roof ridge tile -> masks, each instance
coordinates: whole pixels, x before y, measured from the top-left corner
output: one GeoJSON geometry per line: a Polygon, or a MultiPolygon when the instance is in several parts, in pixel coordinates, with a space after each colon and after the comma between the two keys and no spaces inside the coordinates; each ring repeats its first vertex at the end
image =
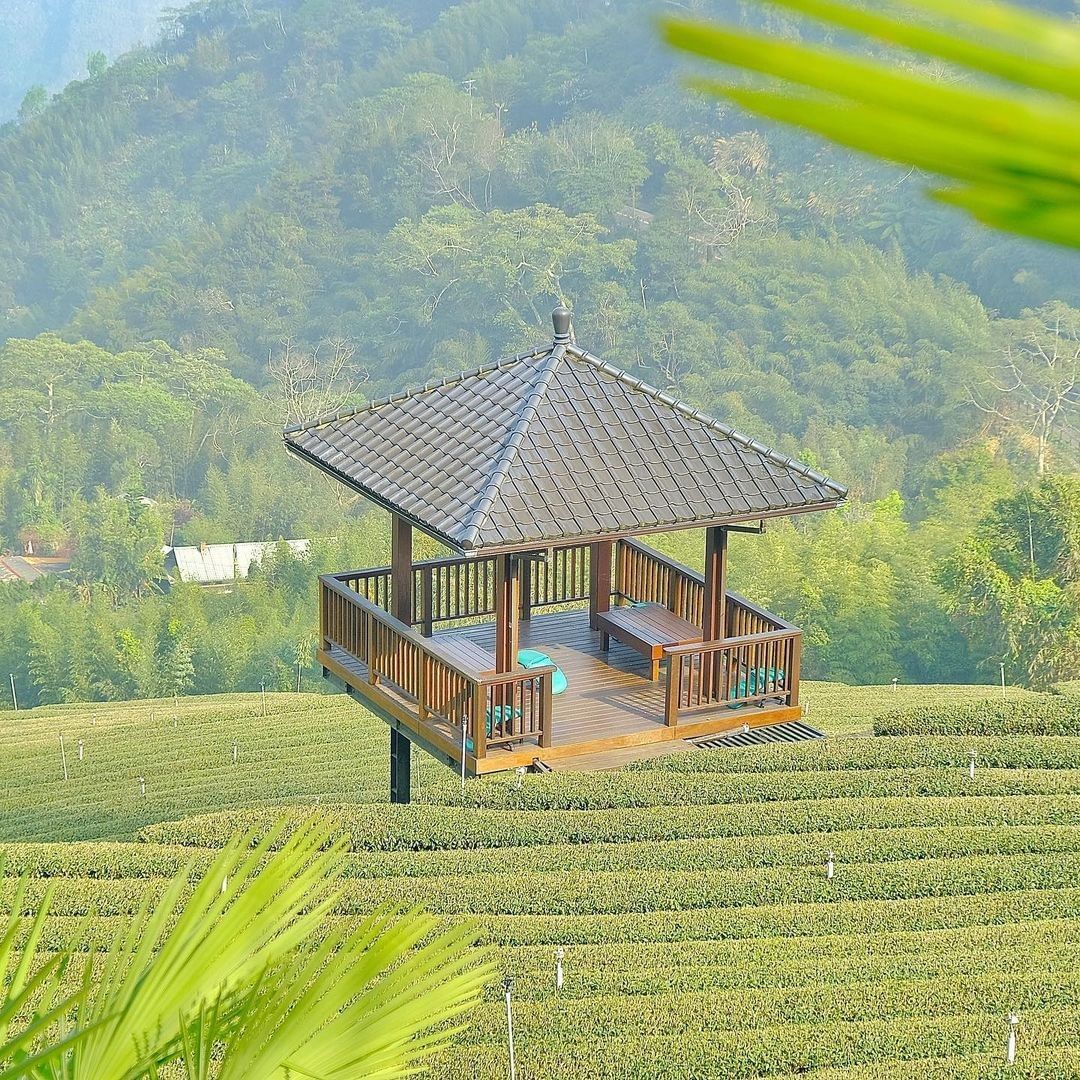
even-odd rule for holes
{"type": "Polygon", "coordinates": [[[480,499],[466,523],[461,545],[471,548],[475,545],[485,521],[514,460],[517,456],[522,442],[565,352],[565,344],[559,343],[552,347],[528,396],[523,403],[519,414],[509,434],[480,499]]]}

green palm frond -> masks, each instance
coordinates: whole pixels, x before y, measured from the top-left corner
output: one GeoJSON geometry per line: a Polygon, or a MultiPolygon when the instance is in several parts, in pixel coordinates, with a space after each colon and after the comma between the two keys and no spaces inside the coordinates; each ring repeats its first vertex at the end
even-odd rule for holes
{"type": "Polygon", "coordinates": [[[69,1080],[122,1080],[140,1075],[153,1062],[171,1054],[181,1038],[181,1017],[191,1015],[202,1002],[246,985],[268,965],[290,954],[316,931],[341,891],[338,882],[342,841],[331,843],[329,827],[313,818],[270,853],[280,838],[280,826],[258,841],[252,835],[236,837],[223,849],[186,900],[192,870],[178,874],[155,905],[146,900],[131,922],[126,935],[111,944],[102,970],[95,974],[91,991],[77,1009],[78,1027],[95,1026],[68,1060],[64,1075],[69,1080]]]}
{"type": "MultiPolygon", "coordinates": [[[[315,948],[295,954],[289,961],[271,972],[239,1004],[237,1030],[228,1033],[230,1020],[222,1014],[222,1031],[203,1023],[200,1039],[226,1046],[215,1075],[216,1080],[286,1076],[338,1080],[363,1076],[369,1080],[388,1080],[411,1073],[418,1062],[453,1036],[455,1029],[448,1023],[475,1004],[493,971],[470,947],[471,931],[463,925],[438,934],[435,919],[418,911],[379,910],[358,924],[330,932],[315,948]]],[[[188,1080],[204,1080],[189,1070],[188,1080]]]]}
{"type": "Polygon", "coordinates": [[[765,76],[764,86],[749,88],[722,81],[696,80],[697,85],[763,116],[812,131],[844,145],[951,179],[954,185],[934,191],[935,197],[963,208],[983,222],[1005,230],[1080,247],[1080,28],[1068,22],[988,0],[885,0],[869,9],[835,0],[763,0],[831,26],[952,64],[970,78],[960,85],[856,57],[848,51],[773,38],[730,27],[668,19],[662,25],[667,40],[679,49],[765,76]]]}
{"type": "MultiPolygon", "coordinates": [[[[31,971],[51,904],[54,888],[50,885],[26,927],[21,916],[27,905],[27,876],[23,875],[17,884],[6,923],[0,931],[0,1080],[11,1080],[33,1076],[40,1070],[52,1067],[86,1033],[78,1032],[59,1038],[48,1038],[54,1029],[77,1005],[86,992],[85,985],[74,993],[65,991],[65,973],[70,959],[67,953],[59,953],[31,971]],[[24,939],[16,949],[20,936],[24,939]]],[[[0,880],[4,876],[5,860],[0,854],[0,880]]]]}
{"type": "Polygon", "coordinates": [[[59,992],[71,953],[48,960],[30,975],[49,906],[46,895],[14,960],[26,895],[24,882],[17,888],[10,924],[0,937],[0,1080],[150,1080],[180,1066],[189,1080],[281,1080],[285,1077],[336,1080],[361,1076],[386,1080],[411,1074],[424,1057],[453,1035],[452,1021],[474,1005],[493,973],[482,952],[472,948],[473,931],[466,923],[442,932],[430,915],[384,910],[327,928],[326,917],[341,898],[345,843],[324,821],[314,817],[286,837],[281,824],[259,839],[253,834],[236,836],[192,887],[193,865],[178,874],[156,901],[145,900],[124,934],[108,944],[81,934],[72,945],[86,952],[81,990],[69,996],[59,992]],[[11,1021],[31,1010],[31,1017],[12,1036],[11,1021]]]}

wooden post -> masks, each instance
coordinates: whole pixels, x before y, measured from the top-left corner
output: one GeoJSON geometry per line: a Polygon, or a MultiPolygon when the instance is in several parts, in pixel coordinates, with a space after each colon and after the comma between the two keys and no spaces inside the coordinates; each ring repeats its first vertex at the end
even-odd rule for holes
{"type": "Polygon", "coordinates": [[[520,620],[527,623],[531,617],[533,578],[534,559],[527,557],[520,559],[519,568],[521,601],[520,606],[520,620]]]}
{"type": "MultiPolygon", "coordinates": [[[[391,520],[391,592],[390,600],[391,614],[407,626],[412,627],[413,614],[412,526],[398,515],[393,513],[391,520]]],[[[395,728],[390,729],[390,797],[392,803],[409,803],[411,796],[411,744],[405,734],[395,728]]]]}
{"type": "Polygon", "coordinates": [[[431,637],[433,632],[433,579],[434,568],[429,565],[422,570],[421,587],[421,610],[420,617],[422,634],[426,637],[431,637]]]}
{"type": "Polygon", "coordinates": [[[320,579],[319,584],[319,612],[320,640],[319,649],[324,652],[329,651],[329,644],[327,602],[326,594],[327,590],[326,584],[320,579]]]}
{"type": "Polygon", "coordinates": [[[412,626],[413,619],[412,526],[398,514],[393,514],[391,529],[391,614],[406,626],[412,626]]]}
{"type": "Polygon", "coordinates": [[[552,703],[552,677],[550,673],[542,677],[541,684],[541,698],[540,703],[541,719],[539,743],[542,749],[552,746],[553,736],[552,703]]]}
{"type": "MultiPolygon", "coordinates": [[[[494,699],[495,695],[489,693],[487,686],[482,683],[478,683],[473,699],[473,707],[470,721],[472,729],[473,753],[475,759],[480,760],[486,756],[487,721],[488,709],[497,707],[494,699]]],[[[465,767],[463,758],[463,776],[465,767]]]]}
{"type": "Polygon", "coordinates": [[[714,526],[706,529],[705,552],[705,577],[702,634],[704,642],[719,640],[727,636],[725,621],[726,610],[728,533],[724,527],[714,526]]]}
{"type": "MultiPolygon", "coordinates": [[[[702,620],[702,637],[703,643],[721,640],[727,636],[726,619],[728,534],[726,529],[720,526],[713,526],[706,529],[705,548],[705,577],[702,620]]],[[[723,662],[718,659],[715,654],[706,653],[702,655],[701,686],[714,701],[719,697],[723,662]]]]}
{"type": "Polygon", "coordinates": [[[590,545],[590,596],[589,600],[590,626],[593,630],[598,628],[597,616],[609,610],[612,587],[612,540],[597,541],[590,545]]]}
{"type": "Polygon", "coordinates": [[[670,726],[676,726],[678,722],[678,713],[683,671],[683,664],[682,655],[670,657],[668,661],[667,679],[665,697],[665,725],[670,726]]]}
{"type": "Polygon", "coordinates": [[[802,636],[801,631],[791,642],[791,661],[789,669],[785,674],[787,685],[789,689],[788,704],[793,707],[799,706],[800,678],[802,643],[802,636]]]}
{"type": "Polygon", "coordinates": [[[519,622],[521,598],[518,571],[518,560],[511,554],[496,555],[495,611],[496,625],[496,672],[511,672],[516,669],[519,644],[519,622]]]}

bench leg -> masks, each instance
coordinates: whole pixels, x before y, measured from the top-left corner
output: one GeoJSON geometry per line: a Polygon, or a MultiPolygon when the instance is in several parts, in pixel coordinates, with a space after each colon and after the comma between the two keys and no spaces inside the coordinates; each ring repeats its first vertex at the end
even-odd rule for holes
{"type": "Polygon", "coordinates": [[[600,648],[602,652],[609,652],[610,638],[607,632],[602,631],[600,639],[600,648]]]}
{"type": "Polygon", "coordinates": [[[650,679],[655,682],[659,680],[659,675],[660,659],[651,659],[650,679]]]}

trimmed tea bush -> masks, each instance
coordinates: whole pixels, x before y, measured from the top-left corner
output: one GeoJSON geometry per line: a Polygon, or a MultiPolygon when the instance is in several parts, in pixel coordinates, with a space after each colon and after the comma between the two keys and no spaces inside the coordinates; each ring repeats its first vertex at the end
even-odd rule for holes
{"type": "Polygon", "coordinates": [[[969,703],[959,702],[945,706],[933,703],[892,712],[875,721],[874,732],[880,736],[943,735],[989,736],[1008,735],[1080,736],[1080,700],[1057,694],[1029,695],[1021,699],[969,703]]]}

